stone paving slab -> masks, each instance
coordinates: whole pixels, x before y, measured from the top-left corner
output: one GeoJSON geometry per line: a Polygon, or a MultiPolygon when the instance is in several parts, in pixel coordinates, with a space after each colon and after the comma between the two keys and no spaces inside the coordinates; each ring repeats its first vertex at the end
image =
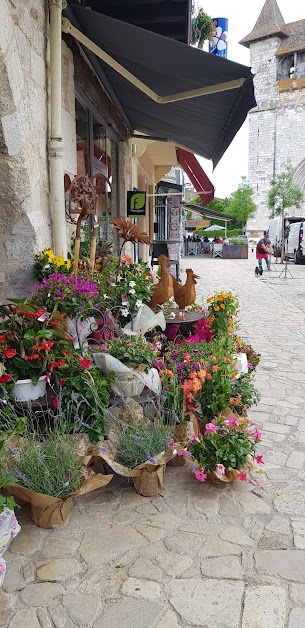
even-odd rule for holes
{"type": "Polygon", "coordinates": [[[280,266],[258,280],[254,275],[255,260],[253,256],[248,260],[235,261],[195,257],[183,260],[182,267],[192,267],[198,276],[198,303],[217,290],[231,290],[239,296],[241,308],[241,335],[264,355],[255,380],[262,395],[261,403],[250,411],[250,418],[263,427],[262,451],[265,461],[265,473],[258,486],[244,483],[235,483],[221,488],[196,483],[188,466],[167,468],[163,496],[149,499],[137,495],[130,483],[121,477],[103,489],[75,502],[69,522],[56,530],[40,530],[31,523],[28,510],[24,507],[16,513],[23,528],[6,554],[8,569],[0,599],[0,625],[14,628],[172,628],[305,628],[305,343],[305,267],[289,266],[295,280],[278,280],[280,266]]]}

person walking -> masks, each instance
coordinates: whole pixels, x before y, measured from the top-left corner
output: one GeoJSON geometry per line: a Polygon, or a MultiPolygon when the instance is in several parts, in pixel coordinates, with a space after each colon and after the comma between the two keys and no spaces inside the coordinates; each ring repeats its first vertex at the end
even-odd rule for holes
{"type": "Polygon", "coordinates": [[[266,262],[267,271],[270,271],[270,261],[269,256],[272,252],[271,246],[271,242],[269,239],[268,233],[264,231],[264,236],[258,241],[256,249],[256,258],[258,261],[258,265],[255,270],[255,275],[262,275],[263,271],[263,267],[262,264],[264,258],[266,262]]]}

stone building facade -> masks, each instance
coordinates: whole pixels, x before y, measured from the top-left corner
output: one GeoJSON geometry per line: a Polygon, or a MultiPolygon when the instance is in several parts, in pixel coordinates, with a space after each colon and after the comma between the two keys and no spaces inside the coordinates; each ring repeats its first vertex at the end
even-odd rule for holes
{"type": "MultiPolygon", "coordinates": [[[[267,196],[271,180],[289,165],[293,166],[295,183],[305,192],[305,26],[305,19],[297,22],[285,24],[276,0],[266,0],[265,4],[252,32],[243,39],[240,43],[250,48],[250,64],[255,75],[254,82],[257,107],[249,113],[249,184],[254,188],[254,201],[257,206],[256,217],[248,221],[248,232],[254,232],[269,228],[269,211],[267,205],[267,196]]],[[[304,214],[305,203],[301,210],[289,209],[289,215],[304,214]]]]}

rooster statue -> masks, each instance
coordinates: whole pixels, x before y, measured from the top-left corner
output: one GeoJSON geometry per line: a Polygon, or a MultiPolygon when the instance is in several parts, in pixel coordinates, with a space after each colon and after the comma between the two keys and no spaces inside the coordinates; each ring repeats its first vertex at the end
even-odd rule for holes
{"type": "Polygon", "coordinates": [[[169,263],[168,257],[164,255],[160,255],[157,259],[161,267],[161,274],[159,283],[155,285],[153,291],[149,305],[149,306],[153,311],[157,305],[162,305],[172,297],[174,293],[173,284],[173,278],[169,271],[170,264],[169,263]]]}
{"type": "Polygon", "coordinates": [[[197,284],[196,279],[198,279],[198,276],[194,274],[193,269],[186,269],[187,279],[184,285],[179,284],[177,280],[172,275],[174,294],[174,299],[177,304],[179,308],[180,312],[183,312],[187,306],[191,305],[195,302],[196,296],[196,292],[195,285],[197,284]]]}

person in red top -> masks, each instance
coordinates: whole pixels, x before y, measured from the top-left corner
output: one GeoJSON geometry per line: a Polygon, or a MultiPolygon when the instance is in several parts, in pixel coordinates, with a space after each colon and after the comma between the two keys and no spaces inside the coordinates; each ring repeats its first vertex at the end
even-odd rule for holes
{"type": "Polygon", "coordinates": [[[258,241],[256,249],[256,257],[258,261],[258,267],[256,267],[256,274],[262,274],[263,270],[262,265],[263,258],[266,262],[267,270],[270,270],[270,263],[269,256],[272,252],[271,246],[271,242],[269,239],[268,233],[264,231],[264,236],[258,241]]]}

